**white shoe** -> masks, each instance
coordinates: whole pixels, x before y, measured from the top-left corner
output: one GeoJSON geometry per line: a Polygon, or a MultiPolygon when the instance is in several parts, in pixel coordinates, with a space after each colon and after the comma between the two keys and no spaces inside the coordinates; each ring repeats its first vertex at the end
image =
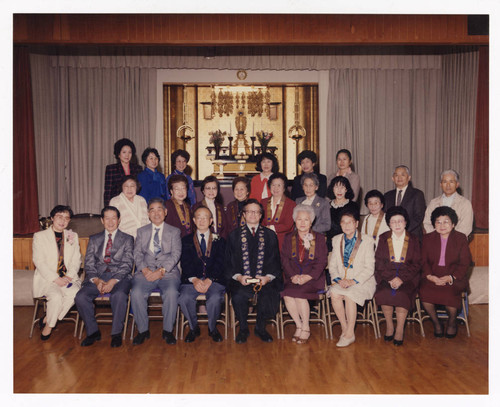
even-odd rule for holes
{"type": "Polygon", "coordinates": [[[355,336],[354,334],[351,338],[347,338],[344,336],[342,334],[339,340],[336,345],[338,347],[346,347],[355,342],[355,336]]]}

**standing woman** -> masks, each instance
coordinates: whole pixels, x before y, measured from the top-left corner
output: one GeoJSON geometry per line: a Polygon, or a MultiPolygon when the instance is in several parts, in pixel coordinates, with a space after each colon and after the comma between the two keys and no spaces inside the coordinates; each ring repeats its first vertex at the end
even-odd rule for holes
{"type": "Polygon", "coordinates": [[[226,217],[223,204],[223,200],[220,191],[220,186],[219,182],[215,176],[211,175],[202,180],[201,191],[204,196],[203,200],[195,204],[192,208],[192,216],[198,207],[203,206],[209,209],[212,214],[212,224],[210,227],[211,232],[219,235],[225,239],[227,238],[228,232],[226,217]]]}
{"type": "Polygon", "coordinates": [[[370,213],[364,218],[361,230],[363,237],[371,237],[374,241],[376,250],[378,244],[380,235],[390,230],[386,220],[385,214],[383,210],[385,203],[384,195],[379,190],[371,190],[365,195],[364,202],[370,213]]]}
{"type": "Polygon", "coordinates": [[[157,149],[148,147],[144,151],[142,155],[142,160],[146,167],[141,173],[139,173],[137,178],[141,186],[139,195],[143,197],[147,203],[150,199],[159,197],[165,200],[167,199],[166,186],[166,181],[164,175],[158,171],[157,167],[158,167],[160,160],[160,156],[157,149]]]}
{"type": "Polygon", "coordinates": [[[407,315],[414,305],[420,278],[421,259],[420,252],[420,245],[418,237],[410,234],[407,230],[409,223],[409,216],[405,208],[398,206],[392,206],[385,216],[391,230],[381,235],[376,252],[375,277],[377,284],[375,298],[377,304],[381,306],[386,322],[386,333],[384,337],[385,342],[394,340],[394,345],[399,346],[403,345],[404,328],[407,315]],[[393,318],[394,308],[396,312],[396,328],[394,328],[393,318]]]}
{"type": "Polygon", "coordinates": [[[357,203],[352,200],[354,195],[349,180],[342,176],[338,176],[333,178],[328,188],[328,196],[331,200],[330,205],[331,229],[327,232],[327,244],[330,252],[331,250],[331,239],[336,236],[342,233],[342,229],[340,224],[341,214],[344,211],[348,210],[352,212],[357,212],[359,215],[359,207],[357,203]]]}
{"type": "Polygon", "coordinates": [[[307,342],[310,336],[309,320],[310,310],[309,300],[319,300],[318,292],[325,289],[325,275],[324,270],[327,264],[328,254],[324,235],[313,231],[311,227],[315,217],[315,213],[311,206],[303,205],[297,205],[293,211],[293,219],[296,226],[296,230],[286,235],[281,252],[281,261],[283,270],[284,288],[281,295],[284,299],[286,307],[296,326],[296,330],[293,336],[292,341],[302,344],[307,342]]]}
{"type": "Polygon", "coordinates": [[[166,183],[168,188],[166,192],[167,196],[167,200],[171,198],[170,188],[168,187],[170,178],[175,175],[182,175],[187,179],[188,187],[187,195],[189,204],[193,206],[196,202],[196,195],[192,178],[187,174],[185,172],[188,163],[190,158],[190,154],[186,151],[180,149],[171,154],[171,163],[173,171],[166,179],[166,183]]]}
{"type": "Polygon", "coordinates": [[[257,156],[256,170],[261,173],[254,176],[251,181],[251,186],[250,199],[256,199],[262,204],[262,200],[271,196],[271,192],[268,183],[268,181],[271,175],[279,171],[279,165],[276,157],[270,153],[266,152],[257,156]]]}
{"type": "Polygon", "coordinates": [[[315,221],[312,228],[315,232],[324,233],[329,232],[331,225],[330,204],[327,199],[320,197],[317,193],[320,183],[317,174],[313,173],[306,173],[302,175],[301,180],[300,180],[305,196],[295,199],[296,203],[310,206],[315,211],[315,221]]]}
{"type": "Polygon", "coordinates": [[[238,227],[246,224],[244,216],[242,216],[243,210],[247,200],[250,193],[251,183],[249,178],[240,176],[235,178],[232,183],[232,187],[233,193],[235,199],[227,205],[226,211],[226,215],[228,230],[228,235],[232,231],[238,227]]]}
{"type": "Polygon", "coordinates": [[[305,174],[316,174],[318,180],[318,184],[317,195],[323,198],[326,196],[327,188],[327,179],[325,175],[315,172],[315,168],[317,164],[317,154],[310,150],[304,150],[297,156],[297,160],[302,170],[302,174],[298,175],[294,178],[291,193],[291,199],[297,201],[297,197],[298,198],[305,196],[305,193],[302,186],[302,179],[305,174]]]}
{"type": "Polygon", "coordinates": [[[117,141],[114,145],[114,155],[118,162],[114,164],[107,165],[105,172],[104,199],[104,206],[108,206],[111,199],[112,198],[120,194],[123,180],[126,176],[130,175],[136,177],[142,171],[142,167],[134,162],[136,152],[136,148],[133,142],[126,138],[124,138],[117,141]]]}
{"type": "Polygon", "coordinates": [[[280,249],[282,247],[285,235],[293,230],[294,225],[293,216],[293,210],[296,205],[294,201],[285,196],[286,185],[288,181],[285,175],[279,172],[271,175],[268,182],[271,193],[271,197],[263,200],[262,205],[264,210],[264,214],[262,224],[272,230],[277,234],[280,249]]]}
{"type": "Polygon", "coordinates": [[[133,176],[126,176],[122,184],[122,192],[117,196],[111,199],[110,205],[118,209],[120,213],[119,221],[119,229],[123,232],[129,234],[135,238],[137,234],[137,229],[149,223],[150,223],[148,213],[146,200],[141,196],[137,195],[137,191],[141,186],[133,176]]]}
{"type": "Polygon", "coordinates": [[[333,308],[341,325],[342,333],[336,347],[346,347],[355,341],[354,329],[357,315],[357,305],[363,306],[366,300],[372,299],[375,289],[374,267],[375,263],[373,241],[362,239],[357,229],[359,222],[359,212],[346,210],[341,216],[340,222],[343,233],[334,237],[332,243],[333,248],[329,263],[329,268],[332,284],[329,291],[333,308]]]}
{"type": "Polygon", "coordinates": [[[169,176],[168,187],[172,199],[165,201],[165,208],[168,210],[165,218],[165,222],[180,229],[181,233],[181,238],[193,232],[193,226],[190,211],[190,205],[187,201],[188,181],[184,175],[174,174],[169,176]]]}
{"type": "Polygon", "coordinates": [[[358,174],[353,171],[351,167],[352,163],[352,156],[350,151],[346,149],[340,149],[336,155],[337,171],[334,176],[341,176],[346,177],[349,181],[354,195],[352,199],[357,202],[359,196],[360,188],[360,178],[358,174]]]}
{"type": "Polygon", "coordinates": [[[452,208],[447,206],[442,206],[435,209],[431,215],[431,221],[434,231],[424,235],[422,245],[422,273],[420,285],[420,299],[425,310],[429,315],[434,325],[434,336],[452,338],[456,336],[458,327],[456,320],[457,312],[461,305],[461,297],[463,292],[468,286],[467,272],[472,260],[467,238],[464,234],[454,229],[458,221],[458,216],[452,208]],[[444,305],[448,314],[448,322],[445,333],[438,319],[435,308],[436,304],[444,305]]]}
{"type": "Polygon", "coordinates": [[[35,233],[33,237],[33,261],[36,266],[33,281],[33,297],[46,297],[47,303],[46,315],[39,320],[39,325],[41,330],[41,340],[49,340],[52,331],[58,320],[62,320],[73,305],[75,296],[81,285],[78,275],[81,262],[81,256],[78,235],[72,231],[66,229],[73,214],[69,206],[58,205],[49,213],[53,224],[48,229],[35,233]]]}

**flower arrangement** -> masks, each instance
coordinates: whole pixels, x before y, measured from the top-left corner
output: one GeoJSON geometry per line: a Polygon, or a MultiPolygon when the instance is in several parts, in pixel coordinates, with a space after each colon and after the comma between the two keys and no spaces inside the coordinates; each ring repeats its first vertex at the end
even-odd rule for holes
{"type": "Polygon", "coordinates": [[[227,132],[223,132],[219,129],[208,133],[211,136],[208,142],[212,144],[216,147],[221,147],[221,146],[224,141],[227,134],[227,132]]]}
{"type": "Polygon", "coordinates": [[[66,232],[67,237],[66,241],[71,245],[73,245],[76,234],[70,229],[66,232]]]}
{"type": "Polygon", "coordinates": [[[311,241],[314,240],[314,235],[312,233],[308,233],[304,238],[303,240],[305,249],[309,250],[311,245],[311,241]]]}
{"type": "Polygon", "coordinates": [[[256,134],[258,140],[261,146],[265,148],[273,137],[273,133],[272,132],[258,131],[256,134]]]}

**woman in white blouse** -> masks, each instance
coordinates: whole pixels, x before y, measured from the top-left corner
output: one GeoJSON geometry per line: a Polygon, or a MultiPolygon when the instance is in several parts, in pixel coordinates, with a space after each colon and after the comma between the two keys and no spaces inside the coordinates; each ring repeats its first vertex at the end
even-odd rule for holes
{"type": "Polygon", "coordinates": [[[111,199],[110,205],[115,207],[121,212],[119,229],[123,232],[133,236],[135,240],[137,229],[149,223],[150,223],[147,210],[147,204],[144,198],[136,193],[141,188],[139,183],[133,176],[126,176],[122,184],[122,192],[117,196],[111,199]]]}

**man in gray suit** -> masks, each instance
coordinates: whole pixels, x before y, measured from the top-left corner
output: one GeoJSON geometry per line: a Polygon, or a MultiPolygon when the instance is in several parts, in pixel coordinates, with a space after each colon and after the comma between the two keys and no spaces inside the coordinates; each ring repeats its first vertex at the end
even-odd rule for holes
{"type": "Polygon", "coordinates": [[[180,230],[164,222],[167,212],[162,198],[152,198],[148,205],[148,215],[152,223],[138,229],[134,251],[134,258],[136,266],[136,273],[132,281],[131,302],[138,331],[133,341],[133,345],[140,345],[150,336],[147,306],[150,293],[157,287],[160,291],[163,303],[162,309],[163,321],[163,331],[162,336],[168,344],[176,344],[176,339],[173,333],[173,328],[175,321],[178,302],[180,279],[180,272],[178,266],[182,250],[180,230]]]}
{"type": "Polygon", "coordinates": [[[75,298],[75,302],[79,313],[85,323],[87,336],[81,343],[81,346],[89,346],[101,339],[101,334],[98,328],[94,312],[93,300],[100,295],[109,293],[112,313],[111,347],[119,347],[122,343],[122,334],[127,308],[128,295],[131,285],[131,273],[133,266],[133,252],[134,242],[133,237],[118,230],[120,219],[120,212],[115,206],[105,206],[101,212],[101,220],[106,231],[90,236],[85,258],[85,281],[75,298]]]}

